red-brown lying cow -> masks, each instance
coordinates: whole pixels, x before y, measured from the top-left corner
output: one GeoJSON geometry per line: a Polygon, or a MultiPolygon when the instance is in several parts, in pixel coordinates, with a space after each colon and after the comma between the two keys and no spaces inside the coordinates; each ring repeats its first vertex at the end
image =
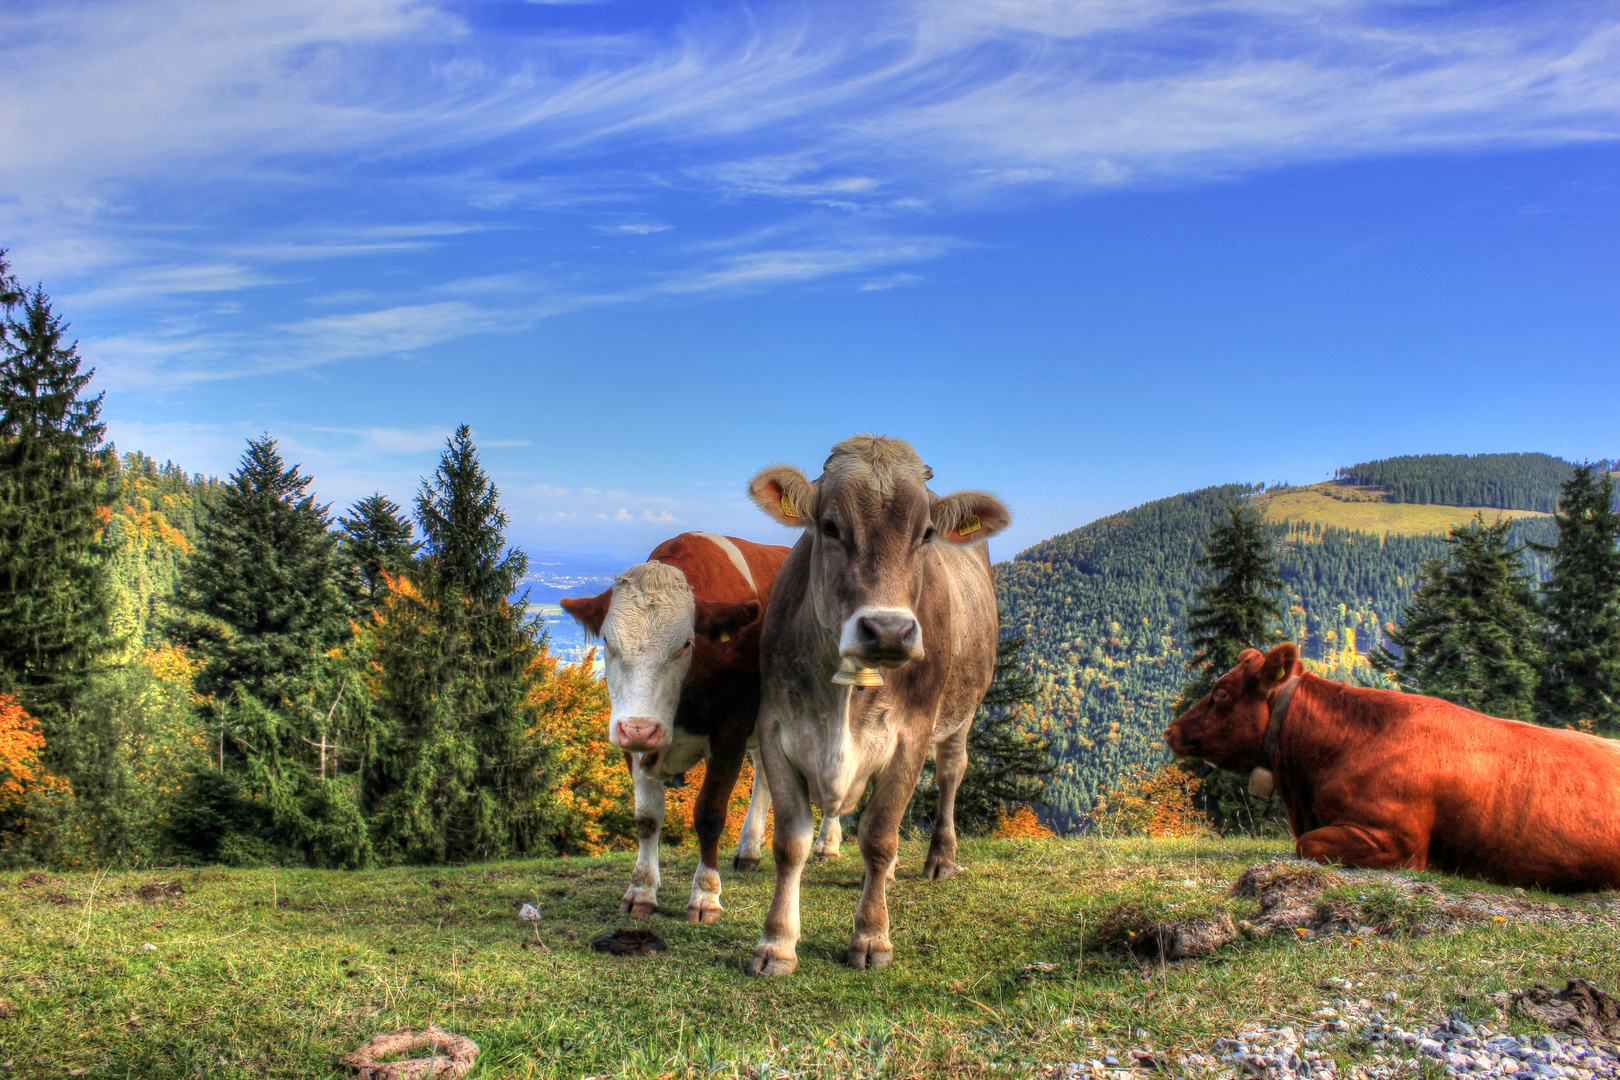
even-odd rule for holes
{"type": "MultiPolygon", "coordinates": [[[[705,761],[705,776],[694,805],[694,827],[701,851],[686,912],[690,921],[714,922],[723,915],[717,849],[729,802],[754,731],[759,703],[759,620],[788,549],[702,532],[687,532],[664,542],[645,561],[622,572],[610,590],[595,597],[561,600],[562,607],[605,643],[605,669],[611,703],[609,742],[625,751],[635,785],[636,816],[640,853],[621,912],[643,917],[656,909],[659,883],[659,836],[665,813],[665,781],[705,761]]],[[[756,760],[754,794],[738,843],[734,868],[756,867],[771,795],[756,760]]]]}
{"type": "Polygon", "coordinates": [[[1249,649],[1209,694],[1168,727],[1165,743],[1180,757],[1195,756],[1231,773],[1254,774],[1261,789],[1273,777],[1301,857],[1358,867],[1431,869],[1506,884],[1569,892],[1620,887],[1620,743],[1584,734],[1489,717],[1438,699],[1383,690],[1357,689],[1302,673],[1295,645],[1286,642],[1265,655],[1249,649]]]}

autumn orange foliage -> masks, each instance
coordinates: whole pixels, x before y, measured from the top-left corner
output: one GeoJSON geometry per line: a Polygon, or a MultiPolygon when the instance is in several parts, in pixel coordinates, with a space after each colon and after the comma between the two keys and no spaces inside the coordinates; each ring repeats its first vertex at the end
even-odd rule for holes
{"type": "Polygon", "coordinates": [[[593,854],[610,848],[633,846],[633,785],[621,751],[607,742],[607,725],[611,710],[606,684],[593,673],[594,651],[578,664],[564,665],[549,652],[542,652],[529,667],[530,687],[526,702],[535,711],[538,723],[533,733],[547,739],[553,746],[553,761],[559,771],[555,796],[564,818],[554,839],[561,851],[571,854],[593,854]]]}
{"type": "Polygon", "coordinates": [[[1208,836],[1213,831],[1207,816],[1196,807],[1195,797],[1202,786],[1202,780],[1171,763],[1155,770],[1139,767],[1126,774],[1099,796],[1091,818],[1106,832],[1118,835],[1144,835],[1152,837],[1208,836]]]}
{"type": "Polygon", "coordinates": [[[41,777],[40,755],[46,745],[40,724],[24,710],[13,695],[0,695],[0,810],[22,802],[28,788],[41,777]]]}
{"type": "Polygon", "coordinates": [[[1000,813],[990,835],[994,838],[1003,839],[1052,839],[1057,835],[1039,820],[1031,807],[1025,806],[1010,816],[1004,813],[1000,813]]]}

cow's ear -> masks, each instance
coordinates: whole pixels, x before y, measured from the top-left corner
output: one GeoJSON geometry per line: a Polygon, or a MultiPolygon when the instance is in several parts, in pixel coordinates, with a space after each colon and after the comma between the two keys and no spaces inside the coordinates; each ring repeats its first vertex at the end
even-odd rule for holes
{"type": "Polygon", "coordinates": [[[602,627],[610,606],[612,595],[611,589],[597,596],[586,598],[564,598],[560,600],[560,606],[583,626],[592,637],[600,637],[602,627]]]}
{"type": "Polygon", "coordinates": [[[1274,647],[1265,657],[1260,672],[1259,680],[1263,689],[1268,689],[1295,674],[1299,663],[1297,646],[1291,642],[1285,642],[1274,647]]]}
{"type": "Polygon", "coordinates": [[[762,471],[749,483],[748,494],[765,513],[784,525],[803,528],[813,524],[817,511],[817,492],[802,471],[791,465],[775,465],[762,471]]]}
{"type": "Polygon", "coordinates": [[[760,603],[756,600],[733,603],[703,601],[696,601],[695,620],[695,631],[712,640],[728,640],[744,627],[755,621],[759,617],[760,603]]]}
{"type": "Polygon", "coordinates": [[[1006,527],[1011,521],[1010,511],[1000,499],[986,492],[974,491],[960,491],[934,500],[931,517],[938,534],[949,542],[957,544],[971,544],[986,540],[1006,527]]]}

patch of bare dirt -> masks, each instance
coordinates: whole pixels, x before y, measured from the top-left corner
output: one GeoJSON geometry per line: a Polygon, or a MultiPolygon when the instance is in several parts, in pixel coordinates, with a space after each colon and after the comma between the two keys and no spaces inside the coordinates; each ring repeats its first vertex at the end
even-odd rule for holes
{"type": "Polygon", "coordinates": [[[1539,984],[1527,990],[1508,991],[1489,995],[1490,1000],[1502,1008],[1517,1012],[1554,1030],[1612,1045],[1620,1045],[1620,1001],[1578,978],[1570,980],[1563,991],[1555,991],[1539,984]]]}
{"type": "Polygon", "coordinates": [[[156,903],[183,898],[184,889],[181,883],[177,881],[154,881],[141,886],[134,891],[134,895],[150,903],[156,903]]]}
{"type": "Polygon", "coordinates": [[[18,882],[19,887],[29,889],[42,887],[50,884],[51,878],[43,871],[36,870],[28,873],[18,882]]]}

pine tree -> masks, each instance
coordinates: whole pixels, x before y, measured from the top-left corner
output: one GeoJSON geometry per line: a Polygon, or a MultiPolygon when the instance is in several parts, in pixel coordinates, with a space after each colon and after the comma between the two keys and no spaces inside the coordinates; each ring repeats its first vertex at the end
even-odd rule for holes
{"type": "Polygon", "coordinates": [[[1280,639],[1273,628],[1282,619],[1277,593],[1284,586],[1263,527],[1256,517],[1235,506],[1228,508],[1229,523],[1212,528],[1205,553],[1196,563],[1217,576],[1214,581],[1200,589],[1196,606],[1187,612],[1186,637],[1193,654],[1186,664],[1191,677],[1183,686],[1175,710],[1178,715],[1207,694],[1217,680],[1234,666],[1240,653],[1249,648],[1264,650],[1280,639]]]}
{"type": "Polygon", "coordinates": [[[1532,721],[1542,655],[1540,617],[1530,575],[1523,569],[1519,548],[1510,547],[1508,520],[1486,525],[1478,513],[1469,526],[1453,526],[1450,534],[1451,554],[1424,564],[1421,581],[1401,626],[1388,636],[1399,652],[1382,645],[1371,659],[1375,668],[1395,678],[1408,691],[1444,699],[1488,715],[1532,721]]]}
{"type": "Polygon", "coordinates": [[[547,742],[537,733],[538,717],[526,700],[529,670],[544,645],[544,634],[525,615],[525,599],[513,597],[527,568],[527,556],[505,544],[506,515],[500,510],[497,490],[482,469],[465,424],[452,436],[432,478],[423,482],[414,507],[425,545],[410,589],[392,594],[387,615],[378,625],[375,657],[379,671],[376,706],[383,732],[376,763],[378,801],[374,823],[396,855],[415,862],[501,857],[540,850],[553,809],[546,795],[550,768],[547,742]]]}
{"type": "Polygon", "coordinates": [[[399,577],[410,569],[421,544],[412,540],[412,525],[400,506],[378,492],[354,504],[348,516],[340,521],[343,532],[340,545],[340,552],[349,572],[361,606],[375,611],[388,576],[399,577]]]}
{"type": "MultiPolygon", "coordinates": [[[[1212,528],[1205,553],[1196,563],[1217,576],[1197,592],[1197,605],[1187,612],[1187,637],[1193,655],[1186,663],[1190,678],[1183,686],[1172,711],[1178,716],[1210,692],[1215,682],[1235,665],[1240,654],[1250,648],[1265,650],[1280,639],[1274,628],[1283,618],[1277,593],[1283,586],[1264,528],[1254,515],[1234,506],[1228,508],[1229,522],[1212,528]]],[[[1266,805],[1248,795],[1246,780],[1200,763],[1186,767],[1203,781],[1199,793],[1203,812],[1224,832],[1235,828],[1258,833],[1266,814],[1266,805]]]]}
{"type": "Polygon", "coordinates": [[[186,571],[179,600],[189,615],[176,622],[175,631],[207,659],[196,683],[199,691],[225,702],[242,692],[269,706],[293,695],[305,667],[346,635],[348,610],[338,587],[333,558],[336,538],[329,530],[328,509],[305,492],[312,479],[285,465],[273,437],[250,439],[240,467],[221,491],[214,514],[201,528],[201,542],[186,571]]]}
{"type": "Polygon", "coordinates": [[[77,345],[66,341],[67,328],[39,287],[23,295],[0,258],[0,298],[5,309],[0,338],[0,682],[19,693],[25,708],[44,723],[49,741],[53,725],[70,710],[95,658],[107,648],[108,599],[103,570],[105,552],[99,534],[105,517],[107,465],[99,414],[102,397],[81,397],[95,371],[81,372],[77,345]]]}
{"type": "Polygon", "coordinates": [[[1531,545],[1557,559],[1542,589],[1545,617],[1545,664],[1539,687],[1539,702],[1545,721],[1561,724],[1589,724],[1611,730],[1620,727],[1620,516],[1614,505],[1614,483],[1607,473],[1598,481],[1590,464],[1575,465],[1573,476],[1564,483],[1556,517],[1559,535],[1556,547],[1531,545]]]}

